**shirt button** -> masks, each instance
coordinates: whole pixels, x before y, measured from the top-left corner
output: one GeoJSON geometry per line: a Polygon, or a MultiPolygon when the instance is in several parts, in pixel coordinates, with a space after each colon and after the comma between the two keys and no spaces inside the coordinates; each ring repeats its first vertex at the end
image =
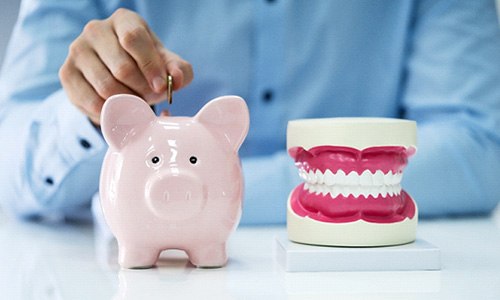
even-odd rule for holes
{"type": "Polygon", "coordinates": [[[83,139],[83,138],[79,140],[80,145],[85,149],[87,149],[91,148],[91,144],[85,139],[83,139]]]}
{"type": "Polygon", "coordinates": [[[265,90],[262,94],[262,100],[267,103],[271,102],[273,100],[274,96],[274,94],[272,90],[270,89],[265,90]]]}
{"type": "Polygon", "coordinates": [[[46,177],[45,179],[45,183],[48,185],[53,185],[54,183],[54,181],[52,177],[46,177]]]}
{"type": "Polygon", "coordinates": [[[269,4],[273,4],[277,1],[275,0],[267,0],[265,1],[269,4]]]}

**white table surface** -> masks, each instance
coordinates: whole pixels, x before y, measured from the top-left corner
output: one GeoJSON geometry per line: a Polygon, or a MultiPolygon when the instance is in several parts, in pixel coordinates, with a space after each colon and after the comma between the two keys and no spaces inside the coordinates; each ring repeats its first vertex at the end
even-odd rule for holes
{"type": "Polygon", "coordinates": [[[229,248],[230,261],[226,267],[219,269],[196,269],[188,263],[182,252],[164,252],[158,267],[146,270],[120,270],[116,263],[116,247],[104,247],[91,225],[56,225],[13,221],[0,214],[0,299],[481,299],[500,299],[500,218],[497,214],[489,218],[475,218],[430,220],[419,222],[418,236],[441,248],[442,270],[438,271],[288,273],[277,263],[275,253],[275,236],[285,232],[285,227],[241,227],[230,237],[229,248]]]}

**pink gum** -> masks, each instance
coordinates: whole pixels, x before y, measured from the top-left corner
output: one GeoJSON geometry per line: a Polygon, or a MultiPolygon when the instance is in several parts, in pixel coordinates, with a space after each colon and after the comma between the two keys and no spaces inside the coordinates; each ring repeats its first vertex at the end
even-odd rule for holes
{"type": "Polygon", "coordinates": [[[298,168],[306,171],[313,170],[319,170],[323,173],[328,169],[334,173],[341,169],[347,174],[352,171],[354,171],[360,174],[367,169],[373,173],[378,170],[388,173],[390,170],[394,173],[401,173],[407,164],[408,158],[415,153],[415,148],[407,148],[400,146],[386,146],[372,147],[360,150],[354,148],[339,146],[318,146],[307,150],[301,147],[296,147],[289,149],[289,153],[295,161],[298,168]]]}

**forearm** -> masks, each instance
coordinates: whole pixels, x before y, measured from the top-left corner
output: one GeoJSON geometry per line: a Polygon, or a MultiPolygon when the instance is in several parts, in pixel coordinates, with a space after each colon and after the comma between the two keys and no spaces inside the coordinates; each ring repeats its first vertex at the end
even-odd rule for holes
{"type": "Polygon", "coordinates": [[[251,157],[242,159],[242,164],[244,173],[245,187],[245,193],[242,218],[241,222],[243,225],[260,224],[284,224],[286,217],[286,208],[288,196],[291,191],[300,181],[297,170],[294,165],[293,159],[289,157],[285,150],[272,155],[259,157],[251,157]]]}
{"type": "Polygon", "coordinates": [[[405,89],[402,101],[407,118],[417,121],[419,128],[419,149],[416,155],[410,162],[403,184],[415,199],[423,216],[438,216],[454,214],[469,214],[486,213],[492,210],[500,199],[500,189],[497,179],[500,175],[500,108],[499,104],[500,94],[499,81],[500,83],[500,32],[493,1],[422,1],[415,24],[413,40],[409,57],[405,89]]]}
{"type": "Polygon", "coordinates": [[[416,154],[410,161],[404,176],[403,186],[417,202],[419,209],[420,215],[424,217],[433,216],[483,214],[490,213],[495,207],[500,199],[500,186],[497,181],[500,176],[500,142],[476,128],[466,127],[464,120],[458,120],[454,122],[440,122],[424,123],[419,126],[419,148],[416,154]]]}
{"type": "Polygon", "coordinates": [[[88,205],[92,194],[97,190],[97,181],[103,149],[103,142],[98,132],[93,128],[84,115],[71,105],[61,88],[58,76],[58,71],[68,52],[68,47],[72,40],[79,35],[83,27],[89,20],[101,17],[95,1],[52,1],[26,0],[21,3],[20,14],[9,43],[0,79],[0,135],[3,149],[0,158],[0,178],[2,185],[0,192],[0,201],[8,211],[22,217],[36,216],[61,215],[68,216],[80,211],[82,206],[88,205]]]}
{"type": "Polygon", "coordinates": [[[1,119],[0,134],[6,141],[0,161],[0,179],[4,186],[0,191],[0,199],[6,208],[18,216],[24,217],[54,215],[69,215],[80,207],[88,205],[93,194],[97,191],[100,166],[105,149],[105,145],[100,135],[84,116],[66,100],[62,90],[53,94],[43,101],[26,104],[7,105],[1,119]]]}

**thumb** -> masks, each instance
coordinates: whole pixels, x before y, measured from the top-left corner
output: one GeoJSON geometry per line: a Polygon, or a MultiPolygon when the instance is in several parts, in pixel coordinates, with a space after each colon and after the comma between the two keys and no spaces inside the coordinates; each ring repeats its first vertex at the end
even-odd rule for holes
{"type": "Polygon", "coordinates": [[[154,32],[150,32],[153,39],[156,47],[166,66],[167,72],[169,74],[173,77],[173,89],[176,90],[183,88],[193,81],[194,75],[192,65],[177,54],[164,47],[163,43],[161,41],[154,32]]]}

